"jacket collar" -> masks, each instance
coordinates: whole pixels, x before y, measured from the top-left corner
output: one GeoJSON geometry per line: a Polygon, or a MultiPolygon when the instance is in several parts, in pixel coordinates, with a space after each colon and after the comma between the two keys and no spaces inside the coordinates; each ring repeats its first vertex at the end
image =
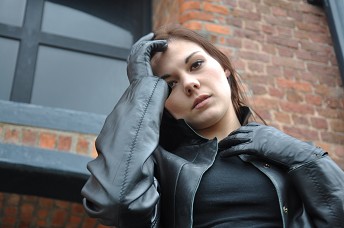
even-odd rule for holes
{"type": "MultiPolygon", "coordinates": [[[[160,145],[167,150],[170,151],[174,150],[176,147],[186,145],[191,145],[203,143],[209,140],[205,138],[196,133],[185,121],[184,119],[175,119],[165,108],[164,110],[160,130],[160,145]]],[[[241,125],[246,125],[251,115],[251,112],[249,108],[245,106],[240,108],[240,113],[238,117],[241,125]]]]}

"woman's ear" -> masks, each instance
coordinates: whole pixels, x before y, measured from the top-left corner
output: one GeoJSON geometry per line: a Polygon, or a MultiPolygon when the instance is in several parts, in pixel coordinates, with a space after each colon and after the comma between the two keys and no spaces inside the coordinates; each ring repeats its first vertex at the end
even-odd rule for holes
{"type": "Polygon", "coordinates": [[[231,72],[227,69],[225,69],[225,74],[228,79],[231,75],[231,72]]]}

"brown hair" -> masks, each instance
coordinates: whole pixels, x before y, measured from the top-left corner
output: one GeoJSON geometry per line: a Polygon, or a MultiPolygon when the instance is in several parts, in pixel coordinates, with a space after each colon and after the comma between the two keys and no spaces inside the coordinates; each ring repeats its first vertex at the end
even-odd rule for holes
{"type": "Polygon", "coordinates": [[[224,54],[217,48],[205,38],[199,34],[193,31],[183,27],[179,25],[167,25],[160,28],[154,32],[155,35],[154,40],[166,40],[168,41],[172,39],[177,38],[187,40],[195,43],[199,45],[211,56],[218,61],[225,70],[229,70],[230,74],[228,78],[231,90],[232,102],[236,113],[238,117],[242,116],[240,112],[242,106],[248,106],[247,100],[245,97],[243,89],[241,84],[238,78],[238,74],[233,67],[228,57],[224,54]]]}

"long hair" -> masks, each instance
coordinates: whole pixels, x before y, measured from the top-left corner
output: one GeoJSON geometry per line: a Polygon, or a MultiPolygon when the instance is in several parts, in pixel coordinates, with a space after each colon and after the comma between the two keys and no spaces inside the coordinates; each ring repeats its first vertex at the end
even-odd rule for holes
{"type": "Polygon", "coordinates": [[[154,39],[157,40],[166,40],[168,41],[176,38],[185,40],[193,42],[201,46],[206,52],[220,63],[224,70],[228,70],[230,73],[228,80],[231,90],[231,94],[233,106],[237,116],[240,117],[241,107],[248,106],[248,104],[242,85],[239,80],[239,76],[233,67],[228,57],[224,54],[210,42],[205,38],[199,34],[194,31],[190,30],[179,25],[166,25],[154,31],[155,36],[154,39]]]}

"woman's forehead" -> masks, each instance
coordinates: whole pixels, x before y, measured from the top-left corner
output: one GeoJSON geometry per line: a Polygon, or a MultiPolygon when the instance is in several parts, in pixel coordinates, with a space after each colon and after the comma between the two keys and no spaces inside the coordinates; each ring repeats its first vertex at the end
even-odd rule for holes
{"type": "Polygon", "coordinates": [[[166,50],[163,52],[159,52],[155,53],[152,59],[152,64],[157,64],[158,62],[175,60],[178,58],[186,58],[189,54],[197,51],[198,52],[205,52],[203,48],[199,45],[193,42],[186,40],[177,39],[173,39],[168,42],[168,46],[166,50]]]}

